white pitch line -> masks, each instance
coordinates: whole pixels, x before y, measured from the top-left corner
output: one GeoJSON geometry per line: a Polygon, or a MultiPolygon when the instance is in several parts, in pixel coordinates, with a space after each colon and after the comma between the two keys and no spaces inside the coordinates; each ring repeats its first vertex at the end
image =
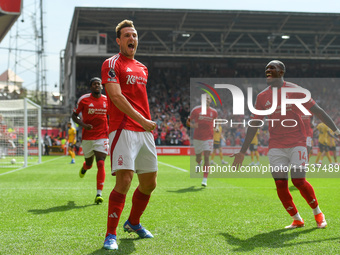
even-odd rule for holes
{"type": "Polygon", "coordinates": [[[22,170],[23,169],[29,168],[30,167],[35,166],[49,162],[56,160],[62,157],[66,157],[64,156],[63,156],[49,160],[43,162],[39,164],[36,164],[25,167],[20,168],[7,172],[0,174],[0,176],[4,175],[18,171],[22,170]]]}
{"type": "Polygon", "coordinates": [[[188,170],[174,166],[169,164],[158,161],[159,165],[160,164],[174,168],[184,172],[188,172],[188,170]]]}

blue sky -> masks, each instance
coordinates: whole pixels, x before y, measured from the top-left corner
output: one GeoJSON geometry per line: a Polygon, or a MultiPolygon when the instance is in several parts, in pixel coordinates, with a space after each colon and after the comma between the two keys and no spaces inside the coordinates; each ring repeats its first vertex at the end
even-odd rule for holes
{"type": "MultiPolygon", "coordinates": [[[[289,0],[281,1],[247,0],[239,1],[233,0],[185,1],[181,0],[163,1],[134,0],[127,2],[123,1],[105,0],[98,1],[76,0],[66,0],[50,1],[44,0],[44,21],[45,51],[47,55],[46,61],[47,75],[46,79],[48,84],[47,91],[59,91],[59,87],[55,88],[54,84],[59,84],[59,59],[60,51],[65,48],[67,38],[71,22],[73,15],[74,7],[78,6],[87,7],[126,7],[149,8],[197,9],[211,9],[234,10],[281,11],[308,12],[340,13],[340,1],[332,0],[289,0]]],[[[8,64],[8,50],[0,49],[0,73],[4,72],[7,68],[8,64]]],[[[34,75],[26,73],[20,74],[25,81],[35,79],[34,75]]],[[[7,35],[0,44],[0,47],[8,47],[9,43],[9,36],[7,35]]],[[[36,0],[24,0],[24,6],[29,3],[40,2],[36,0]]],[[[35,89],[31,82],[28,89],[35,89]]]]}

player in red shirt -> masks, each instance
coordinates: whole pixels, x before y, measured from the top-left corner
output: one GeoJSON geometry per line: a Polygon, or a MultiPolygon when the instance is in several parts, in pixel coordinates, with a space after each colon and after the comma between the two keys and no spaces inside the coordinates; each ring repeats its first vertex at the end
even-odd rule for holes
{"type": "MultiPolygon", "coordinates": [[[[308,162],[306,143],[306,131],[301,118],[302,112],[297,108],[295,104],[287,105],[287,115],[281,115],[281,109],[277,109],[275,112],[268,116],[268,119],[277,119],[279,120],[269,124],[269,130],[270,134],[269,143],[269,150],[268,154],[270,165],[276,171],[271,171],[277,188],[277,193],[284,207],[293,219],[293,223],[285,228],[295,228],[304,226],[304,222],[297,210],[288,187],[288,172],[291,171],[291,178],[294,185],[300,192],[312,209],[318,228],[325,228],[327,225],[325,218],[318,205],[314,190],[310,183],[305,178],[305,166],[308,162]],[[281,125],[281,120],[293,119],[298,124],[294,127],[285,127],[281,125]]],[[[285,67],[281,61],[273,60],[266,65],[265,72],[268,86],[265,90],[258,94],[256,102],[255,109],[260,110],[269,109],[272,104],[272,88],[278,88],[278,106],[281,106],[281,88],[288,87],[299,88],[296,84],[284,81],[285,67]]],[[[248,128],[244,142],[239,153],[236,152],[233,166],[239,168],[242,164],[246,151],[258,128],[261,124],[261,121],[255,119],[263,119],[263,116],[253,116],[252,126],[248,128]]],[[[337,136],[340,136],[340,131],[336,126],[333,121],[316,103],[312,98],[308,102],[303,104],[313,115],[317,117],[334,131],[337,136]]],[[[302,93],[287,93],[287,98],[303,98],[306,96],[302,93]]],[[[284,125],[293,126],[292,121],[286,121],[284,125]]]]}
{"type": "Polygon", "coordinates": [[[107,109],[108,105],[106,96],[101,94],[102,87],[100,78],[95,77],[90,80],[90,88],[91,92],[80,97],[75,108],[73,109],[72,120],[82,127],[82,147],[85,159],[82,167],[79,173],[80,178],[83,178],[87,170],[91,168],[95,156],[98,170],[97,173],[97,194],[95,199],[95,203],[99,204],[103,202],[102,194],[105,178],[105,160],[108,153],[108,132],[107,109]],[[79,117],[80,113],[82,118],[79,117]]]}
{"type": "Polygon", "coordinates": [[[202,186],[207,187],[207,180],[209,172],[209,167],[210,163],[209,158],[210,154],[213,150],[213,143],[214,125],[213,121],[217,118],[217,111],[213,108],[209,106],[212,100],[208,94],[207,97],[207,115],[201,115],[201,106],[197,106],[193,108],[187,122],[187,125],[194,129],[193,140],[194,150],[195,148],[196,160],[199,167],[202,163],[202,152],[204,159],[204,168],[203,175],[202,186]]]}
{"type": "Polygon", "coordinates": [[[138,44],[138,35],[132,21],[128,20],[124,20],[117,25],[116,30],[116,41],[120,48],[120,53],[104,61],[102,68],[102,84],[104,84],[107,94],[110,98],[109,103],[109,135],[112,173],[116,174],[116,184],[109,197],[109,205],[106,237],[104,243],[104,249],[116,250],[118,247],[116,240],[116,231],[122,211],[124,207],[126,195],[130,187],[134,173],[138,173],[139,184],[134,193],[132,199],[132,206],[129,218],[124,224],[124,231],[133,232],[137,233],[141,238],[151,238],[154,236],[140,224],[140,218],[147,206],[152,192],[156,188],[157,166],[157,156],[155,144],[151,131],[155,129],[156,125],[151,119],[147,94],[146,89],[148,74],[147,68],[141,63],[134,59],[138,44]]]}

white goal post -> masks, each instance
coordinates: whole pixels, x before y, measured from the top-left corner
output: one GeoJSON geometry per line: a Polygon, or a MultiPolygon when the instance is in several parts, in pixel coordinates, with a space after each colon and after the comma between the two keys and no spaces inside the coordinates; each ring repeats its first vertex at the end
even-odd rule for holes
{"type": "Polygon", "coordinates": [[[41,163],[42,148],[41,125],[41,107],[27,98],[23,99],[13,100],[0,100],[0,168],[7,167],[26,167],[34,164],[41,163]]]}

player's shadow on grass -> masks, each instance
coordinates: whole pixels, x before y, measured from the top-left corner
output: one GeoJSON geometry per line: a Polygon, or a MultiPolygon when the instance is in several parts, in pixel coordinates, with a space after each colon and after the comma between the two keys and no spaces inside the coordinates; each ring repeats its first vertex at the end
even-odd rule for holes
{"type": "Polygon", "coordinates": [[[289,187],[289,191],[292,191],[290,192],[294,191],[298,191],[298,189],[293,185],[289,187]]]}
{"type": "Polygon", "coordinates": [[[95,204],[84,205],[80,206],[76,205],[74,201],[67,201],[69,202],[65,205],[57,206],[45,209],[32,209],[27,211],[30,212],[34,214],[44,214],[56,212],[67,211],[75,209],[79,209],[91,206],[94,206],[95,204]]]}
{"type": "Polygon", "coordinates": [[[287,247],[304,244],[321,242],[329,240],[335,240],[340,238],[331,238],[325,239],[304,241],[298,242],[288,243],[300,235],[305,235],[315,230],[320,231],[324,230],[318,230],[317,227],[303,230],[298,229],[292,230],[294,229],[282,229],[256,235],[247,239],[241,239],[233,236],[227,233],[220,233],[220,235],[224,236],[229,244],[233,246],[239,246],[232,251],[239,252],[245,252],[254,250],[256,248],[261,248],[265,247],[270,248],[282,248],[287,247]]]}
{"type": "Polygon", "coordinates": [[[201,191],[205,189],[204,187],[199,187],[199,188],[195,186],[191,186],[191,187],[175,190],[169,190],[166,192],[181,193],[194,192],[201,191]]]}
{"type": "Polygon", "coordinates": [[[131,254],[135,252],[136,250],[134,241],[142,239],[140,238],[118,238],[117,242],[118,244],[118,250],[113,251],[111,250],[107,250],[103,248],[97,250],[93,252],[88,254],[89,255],[109,254],[122,255],[131,254]]]}

